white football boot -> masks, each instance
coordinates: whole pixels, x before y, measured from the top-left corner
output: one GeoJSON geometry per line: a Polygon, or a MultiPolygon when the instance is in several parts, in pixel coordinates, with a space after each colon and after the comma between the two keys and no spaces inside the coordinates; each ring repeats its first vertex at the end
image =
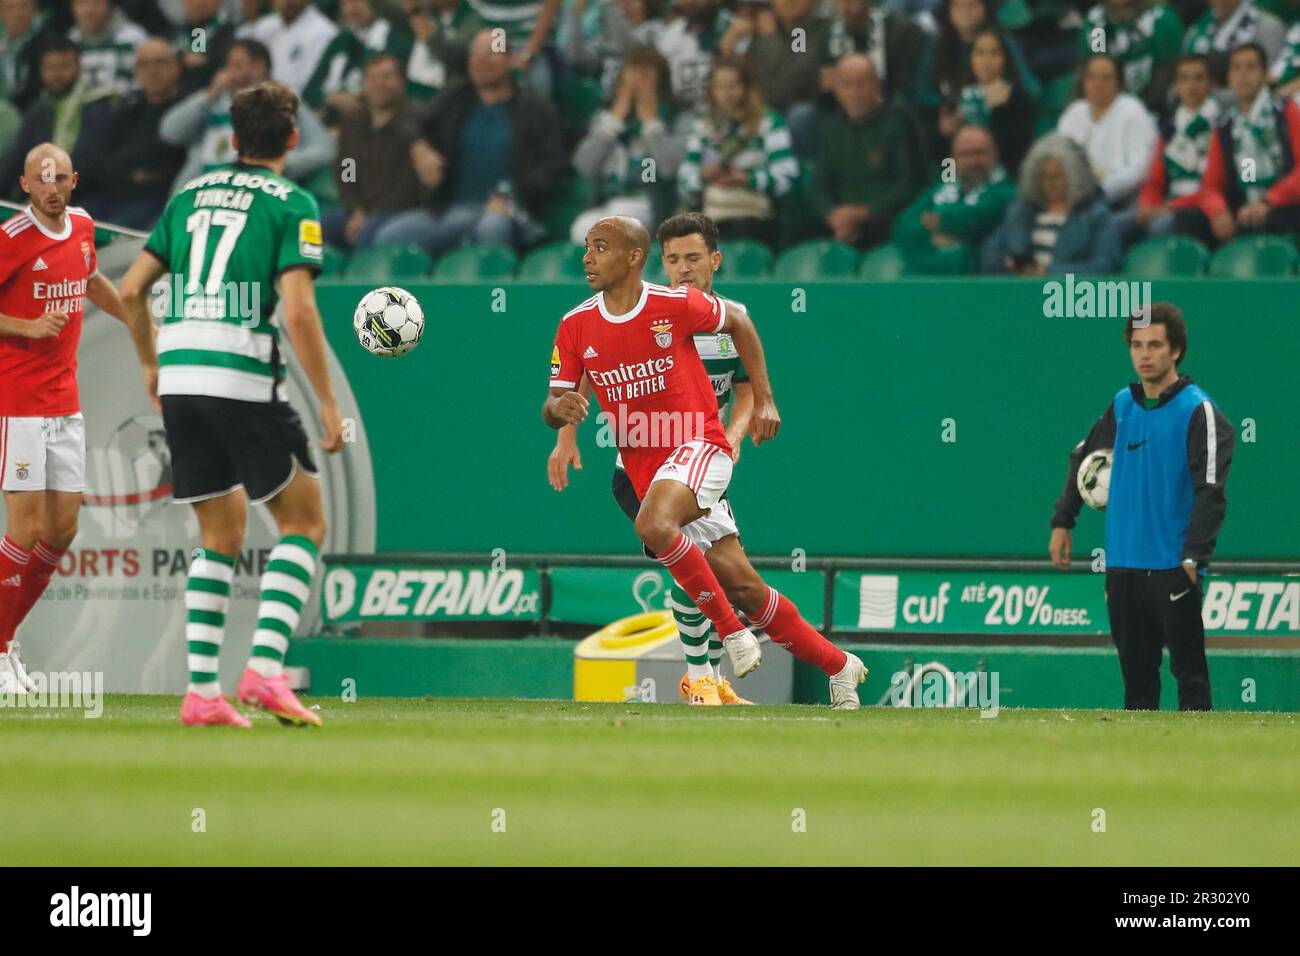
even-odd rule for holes
{"type": "Polygon", "coordinates": [[[730,660],[736,678],[742,678],[756,669],[762,662],[762,652],[757,638],[746,628],[723,637],[722,642],[730,660]]]}
{"type": "Polygon", "coordinates": [[[15,640],[10,643],[8,654],[11,667],[16,677],[29,693],[35,692],[36,688],[35,683],[28,674],[19,654],[19,643],[15,640]]]}
{"type": "Polygon", "coordinates": [[[855,655],[846,652],[846,662],[843,669],[829,679],[830,699],[832,709],[852,710],[860,708],[858,686],[866,680],[868,671],[864,663],[855,655]]]}
{"type": "Polygon", "coordinates": [[[0,696],[26,696],[27,692],[25,684],[20,681],[13,668],[9,652],[0,652],[0,696]]]}

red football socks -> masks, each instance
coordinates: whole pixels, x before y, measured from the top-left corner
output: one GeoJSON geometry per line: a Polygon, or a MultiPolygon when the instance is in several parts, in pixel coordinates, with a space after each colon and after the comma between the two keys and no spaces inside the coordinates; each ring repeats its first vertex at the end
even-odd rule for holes
{"type": "Polygon", "coordinates": [[[695,605],[712,623],[720,636],[724,638],[744,628],[718,582],[703,552],[681,532],[667,552],[656,555],[675,580],[691,598],[695,605]]]}
{"type": "Polygon", "coordinates": [[[833,676],[844,668],[848,656],[816,630],[802,617],[794,604],[769,586],[767,599],[762,610],[752,623],[766,632],[774,641],[782,645],[797,658],[817,667],[829,676],[833,676]]]}
{"type": "Polygon", "coordinates": [[[31,559],[24,574],[18,603],[8,624],[9,628],[8,632],[0,631],[0,638],[12,639],[13,635],[47,588],[65,552],[56,550],[44,541],[38,541],[30,553],[31,559]]]}
{"type": "Polygon", "coordinates": [[[16,615],[21,604],[32,552],[20,548],[7,535],[0,539],[0,652],[6,652],[20,618],[16,615]]]}

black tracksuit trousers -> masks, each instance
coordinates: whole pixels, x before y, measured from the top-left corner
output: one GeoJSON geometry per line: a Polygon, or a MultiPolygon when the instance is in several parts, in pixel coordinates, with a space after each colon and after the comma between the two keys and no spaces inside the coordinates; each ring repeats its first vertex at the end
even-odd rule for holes
{"type": "Polygon", "coordinates": [[[1163,647],[1169,648],[1170,668],[1177,684],[1179,710],[1211,710],[1211,698],[1201,606],[1203,584],[1192,585],[1182,567],[1164,570],[1107,569],[1105,585],[1111,633],[1118,652],[1124,684],[1124,706],[1126,710],[1158,710],[1161,686],[1160,671],[1163,647]]]}

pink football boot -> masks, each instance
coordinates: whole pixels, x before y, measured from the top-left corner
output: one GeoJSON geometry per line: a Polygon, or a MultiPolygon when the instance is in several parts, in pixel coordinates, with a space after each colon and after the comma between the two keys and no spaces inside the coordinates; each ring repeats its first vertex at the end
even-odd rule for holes
{"type": "Polygon", "coordinates": [[[249,667],[245,669],[237,688],[237,698],[242,703],[258,707],[272,713],[285,724],[300,726],[320,726],[322,722],[318,715],[301,704],[287,684],[286,677],[282,674],[276,677],[264,677],[249,667]]]}
{"type": "Polygon", "coordinates": [[[209,726],[224,725],[250,729],[251,723],[237,712],[222,695],[209,699],[190,691],[183,700],[180,712],[181,723],[185,726],[209,726]]]}

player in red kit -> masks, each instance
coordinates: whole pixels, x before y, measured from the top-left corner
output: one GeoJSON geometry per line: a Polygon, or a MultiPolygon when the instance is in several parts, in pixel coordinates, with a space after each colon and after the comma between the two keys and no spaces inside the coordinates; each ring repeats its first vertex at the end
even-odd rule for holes
{"type": "MultiPolygon", "coordinates": [[[[563,316],[552,355],[550,391],[541,413],[552,429],[582,422],[589,406],[576,387],[584,373],[595,389],[641,505],[635,523],[637,534],[717,629],[738,678],[761,664],[761,650],[732,607],[702,551],[681,529],[710,514],[725,493],[732,471],[731,447],[718,417],[716,396],[692,338],[697,333],[729,333],[750,378],[754,398],[749,436],[756,446],[777,434],[780,424],[754,322],[739,307],[689,286],[673,290],[644,282],[642,274],[650,246],[650,235],[637,220],[614,216],[600,221],[588,232],[584,264],[588,283],[597,294],[563,316]]],[[[845,710],[859,707],[857,687],[867,676],[863,662],[831,644],[801,617],[791,601],[767,587],[744,612],[794,655],[819,667],[830,677],[832,706],[845,710]]],[[[717,704],[717,682],[702,675],[689,681],[690,697],[717,704]]]]}
{"type": "MultiPolygon", "coordinates": [[[[63,555],[75,537],[85,478],[85,435],[77,388],[77,353],[86,299],[125,323],[123,304],[111,282],[97,271],[93,221],[85,211],[68,203],[77,178],[67,153],[48,142],[35,147],[26,157],[20,186],[31,196],[31,205],[0,225],[0,481],[7,512],[6,533],[0,539],[0,693],[22,694],[34,688],[19,655],[14,633],[46,588],[63,555]]],[[[136,338],[150,333],[133,329],[136,338]]]]}

